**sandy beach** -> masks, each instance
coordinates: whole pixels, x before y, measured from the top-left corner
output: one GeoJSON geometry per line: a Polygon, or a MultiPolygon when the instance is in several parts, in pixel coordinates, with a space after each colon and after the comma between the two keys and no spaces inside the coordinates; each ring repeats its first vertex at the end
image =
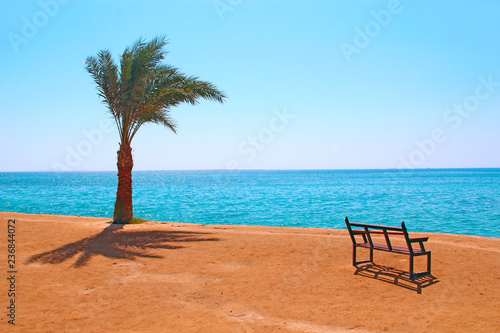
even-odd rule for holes
{"type": "Polygon", "coordinates": [[[375,251],[376,266],[357,272],[351,264],[352,245],[346,230],[229,226],[216,226],[150,222],[139,225],[114,226],[109,224],[110,219],[46,215],[35,215],[1,212],[0,217],[0,266],[1,272],[0,295],[1,314],[0,331],[39,332],[302,332],[500,332],[500,239],[471,236],[410,233],[430,237],[426,247],[432,251],[433,279],[418,295],[415,283],[404,279],[409,266],[407,256],[375,251]],[[12,298],[7,296],[10,286],[7,258],[8,219],[15,219],[15,327],[8,323],[7,308],[12,298]],[[398,282],[393,278],[400,274],[398,282]]]}

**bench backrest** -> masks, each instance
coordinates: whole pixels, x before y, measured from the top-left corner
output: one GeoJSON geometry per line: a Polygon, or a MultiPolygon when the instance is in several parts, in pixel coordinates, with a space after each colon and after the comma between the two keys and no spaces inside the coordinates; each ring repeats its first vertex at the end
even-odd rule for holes
{"type": "Polygon", "coordinates": [[[413,254],[413,251],[409,236],[405,224],[403,220],[401,227],[388,226],[367,224],[357,223],[350,223],[346,216],[345,222],[351,238],[354,245],[359,244],[354,236],[361,235],[363,239],[364,243],[368,243],[373,247],[372,235],[378,235],[383,234],[385,239],[386,244],[388,249],[392,251],[392,246],[389,235],[397,235],[404,236],[405,241],[409,251],[413,254]],[[353,230],[352,227],[361,228],[353,230]]]}

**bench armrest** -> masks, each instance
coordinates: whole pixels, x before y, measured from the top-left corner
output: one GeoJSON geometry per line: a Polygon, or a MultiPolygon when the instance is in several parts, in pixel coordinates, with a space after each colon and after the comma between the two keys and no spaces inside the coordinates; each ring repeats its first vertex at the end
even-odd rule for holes
{"type": "Polygon", "coordinates": [[[424,242],[428,240],[430,238],[428,237],[422,237],[418,238],[412,238],[411,237],[410,242],[424,242]]]}
{"type": "Polygon", "coordinates": [[[418,243],[421,251],[423,252],[427,252],[423,243],[427,241],[429,237],[419,237],[417,238],[413,238],[409,239],[410,243],[418,243]]]}

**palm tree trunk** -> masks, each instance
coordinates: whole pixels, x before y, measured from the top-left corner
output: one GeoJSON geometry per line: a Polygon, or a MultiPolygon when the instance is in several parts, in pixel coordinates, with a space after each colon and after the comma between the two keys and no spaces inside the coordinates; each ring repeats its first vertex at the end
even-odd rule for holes
{"type": "Polygon", "coordinates": [[[126,224],[130,223],[133,217],[132,188],[132,173],[133,163],[132,150],[129,143],[121,143],[118,153],[117,163],[118,171],[118,186],[115,206],[113,223],[122,224],[126,224]]]}

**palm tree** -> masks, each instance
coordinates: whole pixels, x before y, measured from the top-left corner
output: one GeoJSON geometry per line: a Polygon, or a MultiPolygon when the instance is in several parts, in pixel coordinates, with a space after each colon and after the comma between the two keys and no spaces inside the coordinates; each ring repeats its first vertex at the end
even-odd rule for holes
{"type": "Polygon", "coordinates": [[[197,77],[187,76],[174,67],[161,63],[167,52],[162,49],[167,43],[165,37],[157,37],[147,43],[141,38],[131,47],[126,48],[120,59],[120,70],[113,60],[109,50],[102,50],[95,56],[86,58],[86,68],[93,78],[97,86],[98,94],[115,120],[120,138],[119,149],[117,153],[118,185],[113,222],[121,224],[130,223],[133,217],[132,188],[132,176],[133,160],[131,142],[140,127],[147,123],[155,123],[165,126],[176,133],[176,123],[170,116],[171,108],[183,103],[197,104],[199,98],[216,101],[223,103],[226,97],[224,93],[220,91],[211,83],[199,80],[197,77]]]}

